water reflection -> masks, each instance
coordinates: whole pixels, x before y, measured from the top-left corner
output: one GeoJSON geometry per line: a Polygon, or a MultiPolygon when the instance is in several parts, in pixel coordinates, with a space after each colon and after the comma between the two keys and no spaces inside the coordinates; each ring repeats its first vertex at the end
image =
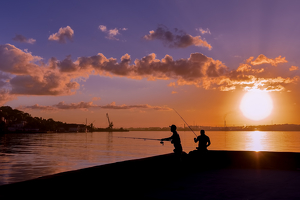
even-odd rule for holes
{"type": "MultiPolygon", "coordinates": [[[[116,132],[112,133],[105,132],[83,133],[20,134],[12,134],[0,135],[0,185],[3,184],[25,180],[55,173],[120,161],[140,158],[169,153],[173,152],[173,145],[167,142],[163,147],[158,141],[148,140],[138,140],[119,138],[124,136],[129,137],[162,138],[171,136],[170,131],[133,131],[126,133],[120,133],[116,132]]],[[[300,152],[300,132],[260,131],[253,132],[249,131],[229,131],[225,132],[221,131],[207,131],[206,133],[210,138],[212,144],[209,146],[209,150],[263,151],[277,151],[300,152]]],[[[186,153],[196,149],[197,144],[195,144],[193,138],[196,136],[190,132],[183,132],[177,132],[181,135],[183,149],[186,153]]]]}
{"type": "Polygon", "coordinates": [[[267,136],[266,132],[256,131],[252,131],[254,132],[247,132],[246,137],[246,148],[247,150],[256,151],[261,151],[265,150],[266,137],[267,136]]]}
{"type": "Polygon", "coordinates": [[[107,135],[107,146],[106,147],[108,157],[109,156],[111,151],[113,148],[113,132],[108,132],[107,135]]]}

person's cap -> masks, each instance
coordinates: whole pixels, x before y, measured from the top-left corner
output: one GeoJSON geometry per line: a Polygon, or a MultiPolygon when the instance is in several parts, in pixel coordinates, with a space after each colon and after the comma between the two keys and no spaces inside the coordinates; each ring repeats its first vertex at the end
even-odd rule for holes
{"type": "Polygon", "coordinates": [[[174,125],[168,126],[171,128],[175,128],[177,127],[173,124],[174,125]]]}

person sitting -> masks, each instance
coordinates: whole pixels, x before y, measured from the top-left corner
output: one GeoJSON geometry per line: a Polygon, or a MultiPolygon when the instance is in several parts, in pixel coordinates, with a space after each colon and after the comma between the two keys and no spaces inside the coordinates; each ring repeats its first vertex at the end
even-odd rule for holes
{"type": "Polygon", "coordinates": [[[205,136],[205,132],[206,131],[202,130],[201,129],[200,134],[197,138],[194,138],[194,142],[196,143],[199,142],[198,145],[197,150],[203,152],[204,152],[208,151],[207,147],[210,146],[211,142],[210,143],[210,139],[206,134],[205,136]]]}

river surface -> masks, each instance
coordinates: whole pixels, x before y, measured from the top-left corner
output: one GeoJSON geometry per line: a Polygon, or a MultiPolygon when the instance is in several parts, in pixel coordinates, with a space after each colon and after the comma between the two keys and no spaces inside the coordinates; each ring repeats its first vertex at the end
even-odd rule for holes
{"type": "MultiPolygon", "coordinates": [[[[159,139],[171,136],[171,132],[167,131],[133,131],[129,132],[115,132],[111,133],[105,132],[81,133],[52,133],[30,134],[8,134],[0,135],[0,185],[27,180],[56,173],[122,161],[170,153],[173,151],[173,146],[170,142],[166,142],[162,146],[158,140],[149,140],[126,138],[125,137],[153,138],[159,139]]],[[[268,151],[287,152],[300,152],[300,131],[206,131],[211,140],[210,150],[268,151]]],[[[191,132],[187,132],[179,131],[182,143],[183,149],[187,153],[195,149],[197,145],[192,139],[196,136],[191,132]]]]}

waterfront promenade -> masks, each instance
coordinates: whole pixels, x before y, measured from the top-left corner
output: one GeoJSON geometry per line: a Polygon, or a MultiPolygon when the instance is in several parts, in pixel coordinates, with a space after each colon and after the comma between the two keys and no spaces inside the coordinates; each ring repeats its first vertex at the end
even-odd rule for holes
{"type": "Polygon", "coordinates": [[[5,185],[0,186],[0,198],[7,199],[24,198],[39,199],[45,197],[59,199],[84,198],[115,199],[121,198],[136,199],[299,199],[300,195],[299,184],[300,186],[299,153],[277,152],[226,151],[210,151],[205,160],[200,162],[199,160],[191,159],[186,155],[179,161],[175,158],[173,154],[169,154],[134,160],[120,162],[52,175],[28,181],[5,185]]]}

